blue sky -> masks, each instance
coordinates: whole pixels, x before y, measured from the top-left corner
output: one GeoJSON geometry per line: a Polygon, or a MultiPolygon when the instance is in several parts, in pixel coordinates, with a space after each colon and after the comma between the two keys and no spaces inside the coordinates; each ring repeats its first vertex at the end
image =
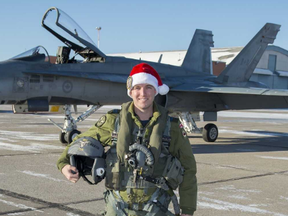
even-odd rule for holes
{"type": "Polygon", "coordinates": [[[58,7],[70,15],[97,44],[97,33],[96,26],[101,26],[100,50],[106,54],[130,52],[138,52],[176,50],[183,50],[187,49],[196,28],[210,30],[214,33],[214,43],[215,47],[245,46],[266,22],[281,24],[281,29],[274,44],[288,50],[288,0],[256,0],[252,1],[246,0],[237,1],[225,0],[178,0],[160,0],[156,1],[150,0],[141,1],[129,0],[118,1],[108,0],[92,0],[88,1],[60,0],[43,1],[39,0],[0,0],[1,9],[0,18],[1,31],[0,36],[0,61],[7,59],[38,45],[44,46],[48,51],[50,55],[56,55],[57,47],[63,44],[41,26],[41,20],[46,10],[51,7],[58,7]]]}

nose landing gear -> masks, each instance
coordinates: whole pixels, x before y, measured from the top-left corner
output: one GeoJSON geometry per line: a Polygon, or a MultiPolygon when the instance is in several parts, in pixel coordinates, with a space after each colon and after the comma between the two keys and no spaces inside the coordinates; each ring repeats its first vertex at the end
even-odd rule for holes
{"type": "Polygon", "coordinates": [[[77,123],[83,121],[101,107],[100,105],[89,106],[87,110],[82,114],[79,116],[78,116],[76,120],[72,117],[71,109],[71,105],[65,105],[63,108],[65,112],[64,125],[63,127],[62,127],[56,123],[51,119],[48,119],[52,124],[61,130],[59,134],[59,139],[62,144],[70,144],[77,135],[81,133],[78,129],[77,131],[77,123]]]}

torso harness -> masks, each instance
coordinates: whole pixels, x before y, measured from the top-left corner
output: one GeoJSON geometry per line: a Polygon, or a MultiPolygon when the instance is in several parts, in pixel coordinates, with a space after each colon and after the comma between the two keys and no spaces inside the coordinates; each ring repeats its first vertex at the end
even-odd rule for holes
{"type": "Polygon", "coordinates": [[[146,127],[142,128],[134,127],[133,138],[135,140],[134,144],[129,146],[129,151],[125,156],[125,163],[120,165],[120,163],[117,157],[116,147],[119,129],[120,129],[120,117],[119,113],[115,121],[115,126],[112,135],[112,147],[107,151],[106,162],[107,167],[106,172],[106,180],[105,184],[108,189],[105,195],[105,200],[111,204],[118,215],[127,215],[124,208],[130,208],[128,209],[147,211],[149,216],[156,215],[160,210],[168,215],[175,215],[167,209],[171,199],[174,207],[175,214],[180,214],[180,210],[177,198],[173,191],[179,186],[183,179],[184,170],[179,160],[170,154],[169,149],[171,139],[170,134],[171,121],[169,116],[168,118],[162,138],[161,152],[156,166],[155,163],[154,157],[149,148],[149,141],[144,139],[146,127]],[[130,199],[132,195],[131,190],[136,190],[138,189],[142,189],[146,195],[150,190],[154,191],[147,202],[142,203],[141,208],[139,205],[140,200],[133,203],[130,199]],[[127,195],[128,199],[124,201],[121,194],[124,190],[127,195]]]}

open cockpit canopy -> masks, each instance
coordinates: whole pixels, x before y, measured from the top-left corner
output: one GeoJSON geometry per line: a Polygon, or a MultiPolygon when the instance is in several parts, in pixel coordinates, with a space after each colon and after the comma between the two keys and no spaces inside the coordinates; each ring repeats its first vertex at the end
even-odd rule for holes
{"type": "Polygon", "coordinates": [[[76,53],[80,55],[84,58],[96,58],[100,61],[104,61],[106,55],[99,50],[91,39],[84,31],[71,17],[61,10],[55,7],[52,7],[46,11],[43,17],[42,22],[42,26],[60,40],[64,43],[76,53]]]}

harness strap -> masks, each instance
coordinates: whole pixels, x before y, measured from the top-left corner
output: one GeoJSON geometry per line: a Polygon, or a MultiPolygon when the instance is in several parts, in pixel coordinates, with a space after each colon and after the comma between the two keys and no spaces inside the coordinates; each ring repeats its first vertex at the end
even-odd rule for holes
{"type": "Polygon", "coordinates": [[[150,182],[154,184],[159,188],[163,189],[163,190],[167,191],[169,190],[169,186],[167,185],[166,180],[162,177],[158,178],[154,178],[150,176],[145,176],[141,175],[143,176],[139,176],[139,178],[144,180],[148,182],[150,182]]]}
{"type": "Polygon", "coordinates": [[[164,135],[169,136],[170,136],[171,123],[170,118],[168,115],[167,120],[166,126],[164,131],[164,135]]]}
{"type": "Polygon", "coordinates": [[[174,191],[173,193],[173,197],[172,195],[171,199],[173,206],[175,214],[176,215],[180,215],[180,206],[179,205],[177,196],[174,194],[174,191]]]}
{"type": "MultiPolygon", "coordinates": [[[[158,188],[153,194],[150,199],[144,206],[142,210],[147,212],[146,216],[154,216],[160,211],[161,211],[167,215],[172,216],[176,216],[171,212],[170,212],[168,208],[163,204],[168,202],[166,201],[169,199],[169,195],[167,193],[163,193],[158,199],[160,193],[160,189],[158,188]]],[[[128,215],[124,209],[129,207],[127,203],[124,202],[119,193],[119,191],[114,191],[114,194],[113,193],[112,191],[106,191],[107,195],[106,194],[107,200],[113,208],[117,215],[122,216],[126,216],[128,215]],[[113,195],[115,194],[117,198],[113,195]]],[[[129,206],[133,208],[131,209],[134,210],[139,211],[139,205],[140,204],[136,203],[129,206]]]]}
{"type": "Polygon", "coordinates": [[[172,216],[176,216],[171,212],[170,212],[168,208],[163,204],[166,203],[169,196],[167,193],[163,193],[161,197],[157,199],[158,196],[152,196],[150,200],[148,202],[144,207],[143,210],[149,212],[145,215],[148,216],[154,216],[160,211],[161,211],[167,215],[172,216]]]}
{"type": "Polygon", "coordinates": [[[170,117],[168,116],[166,125],[162,138],[162,148],[163,152],[161,152],[160,156],[160,158],[162,153],[163,155],[163,153],[167,155],[170,154],[169,149],[171,138],[170,134],[171,124],[170,117]]]}
{"type": "Polygon", "coordinates": [[[126,206],[124,205],[126,204],[121,198],[119,203],[119,201],[117,201],[117,200],[114,196],[112,191],[108,191],[107,189],[106,193],[107,193],[106,195],[108,203],[110,203],[110,204],[113,208],[117,215],[122,216],[128,216],[128,215],[125,210],[124,210],[126,206]]]}
{"type": "Polygon", "coordinates": [[[118,114],[116,119],[115,120],[114,129],[112,133],[112,145],[115,145],[116,147],[117,142],[118,134],[120,127],[120,114],[118,114]]]}

